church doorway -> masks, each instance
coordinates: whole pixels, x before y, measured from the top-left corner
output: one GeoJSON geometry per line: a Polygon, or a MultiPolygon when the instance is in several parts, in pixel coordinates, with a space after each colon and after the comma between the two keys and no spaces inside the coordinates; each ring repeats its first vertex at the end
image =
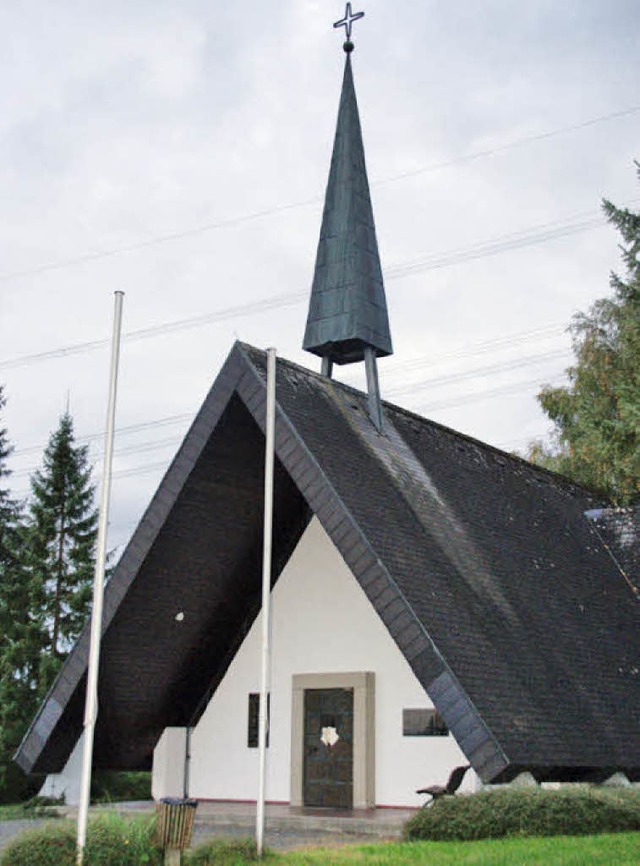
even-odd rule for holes
{"type": "Polygon", "coordinates": [[[341,809],[351,809],[353,805],[353,688],[334,688],[330,689],[307,689],[304,693],[304,732],[303,801],[305,806],[341,809]]]}
{"type": "Polygon", "coordinates": [[[350,810],[372,808],[375,804],[375,675],[371,672],[293,675],[292,687],[291,768],[291,788],[290,801],[292,806],[350,810]]]}

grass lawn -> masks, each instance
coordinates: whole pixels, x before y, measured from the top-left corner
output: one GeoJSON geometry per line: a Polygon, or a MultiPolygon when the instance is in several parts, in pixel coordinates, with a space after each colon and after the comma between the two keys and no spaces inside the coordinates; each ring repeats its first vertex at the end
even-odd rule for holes
{"type": "Polygon", "coordinates": [[[637,866],[640,862],[640,833],[620,833],[580,837],[516,838],[470,842],[427,842],[393,843],[301,850],[280,854],[272,854],[265,862],[271,866],[315,866],[320,863],[329,866],[348,866],[352,864],[366,864],[370,866],[412,866],[518,866],[582,866],[586,864],[601,864],[605,866],[637,866]]]}
{"type": "Polygon", "coordinates": [[[0,821],[19,819],[35,818],[36,816],[33,810],[29,810],[25,809],[24,804],[17,803],[19,804],[0,804],[0,821]]]}
{"type": "Polygon", "coordinates": [[[0,821],[33,819],[40,818],[54,819],[58,817],[58,813],[53,809],[48,807],[27,802],[28,803],[4,804],[0,804],[0,821]]]}

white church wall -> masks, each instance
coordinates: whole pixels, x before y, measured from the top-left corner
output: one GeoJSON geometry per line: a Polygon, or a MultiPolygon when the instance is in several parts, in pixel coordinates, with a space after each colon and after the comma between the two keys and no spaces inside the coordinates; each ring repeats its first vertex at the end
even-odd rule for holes
{"type": "MultiPolygon", "coordinates": [[[[434,782],[445,782],[452,768],[466,761],[453,737],[404,737],[402,731],[402,709],[433,707],[409,666],[326,533],[314,517],[282,573],[272,595],[272,630],[271,723],[268,763],[267,798],[271,801],[290,802],[292,676],[296,674],[371,671],[375,673],[376,709],[375,785],[377,805],[418,806],[424,801],[414,790],[434,782]]],[[[257,790],[258,750],[247,746],[248,694],[259,692],[260,622],[258,617],[240,648],[191,737],[190,796],[205,799],[255,800],[257,790]]],[[[475,788],[475,774],[469,770],[462,789],[475,788]]]]}
{"type": "Polygon", "coordinates": [[[187,728],[170,727],[165,729],[154,751],[152,777],[152,796],[155,801],[165,797],[181,798],[184,794],[186,744],[187,728]]]}
{"type": "Polygon", "coordinates": [[[84,739],[83,733],[78,740],[62,772],[49,774],[39,792],[40,796],[55,798],[64,797],[64,802],[68,805],[78,805],[80,800],[84,739]]]}

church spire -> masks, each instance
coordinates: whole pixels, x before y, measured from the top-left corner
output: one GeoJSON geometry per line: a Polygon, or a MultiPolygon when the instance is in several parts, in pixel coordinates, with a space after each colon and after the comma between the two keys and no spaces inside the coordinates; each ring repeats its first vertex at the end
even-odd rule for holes
{"type": "Polygon", "coordinates": [[[350,57],[354,47],[350,39],[352,23],[365,13],[351,14],[351,4],[347,3],[345,18],[335,23],[334,27],[344,26],[347,38],[343,46],[346,54],[343,82],[333,150],[303,348],[323,358],[323,373],[330,375],[333,363],[344,364],[365,361],[372,418],[377,427],[381,427],[381,411],[377,380],[376,358],[392,354],[392,348],[384,288],[365,162],[364,151],[350,57]]]}

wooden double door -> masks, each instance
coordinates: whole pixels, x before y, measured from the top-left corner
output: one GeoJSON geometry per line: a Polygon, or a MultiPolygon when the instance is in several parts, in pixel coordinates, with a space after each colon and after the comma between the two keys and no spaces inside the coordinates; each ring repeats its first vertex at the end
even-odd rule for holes
{"type": "Polygon", "coordinates": [[[305,806],[339,809],[353,809],[353,738],[354,688],[327,688],[323,689],[305,689],[304,695],[303,778],[303,801],[305,806]]]}

